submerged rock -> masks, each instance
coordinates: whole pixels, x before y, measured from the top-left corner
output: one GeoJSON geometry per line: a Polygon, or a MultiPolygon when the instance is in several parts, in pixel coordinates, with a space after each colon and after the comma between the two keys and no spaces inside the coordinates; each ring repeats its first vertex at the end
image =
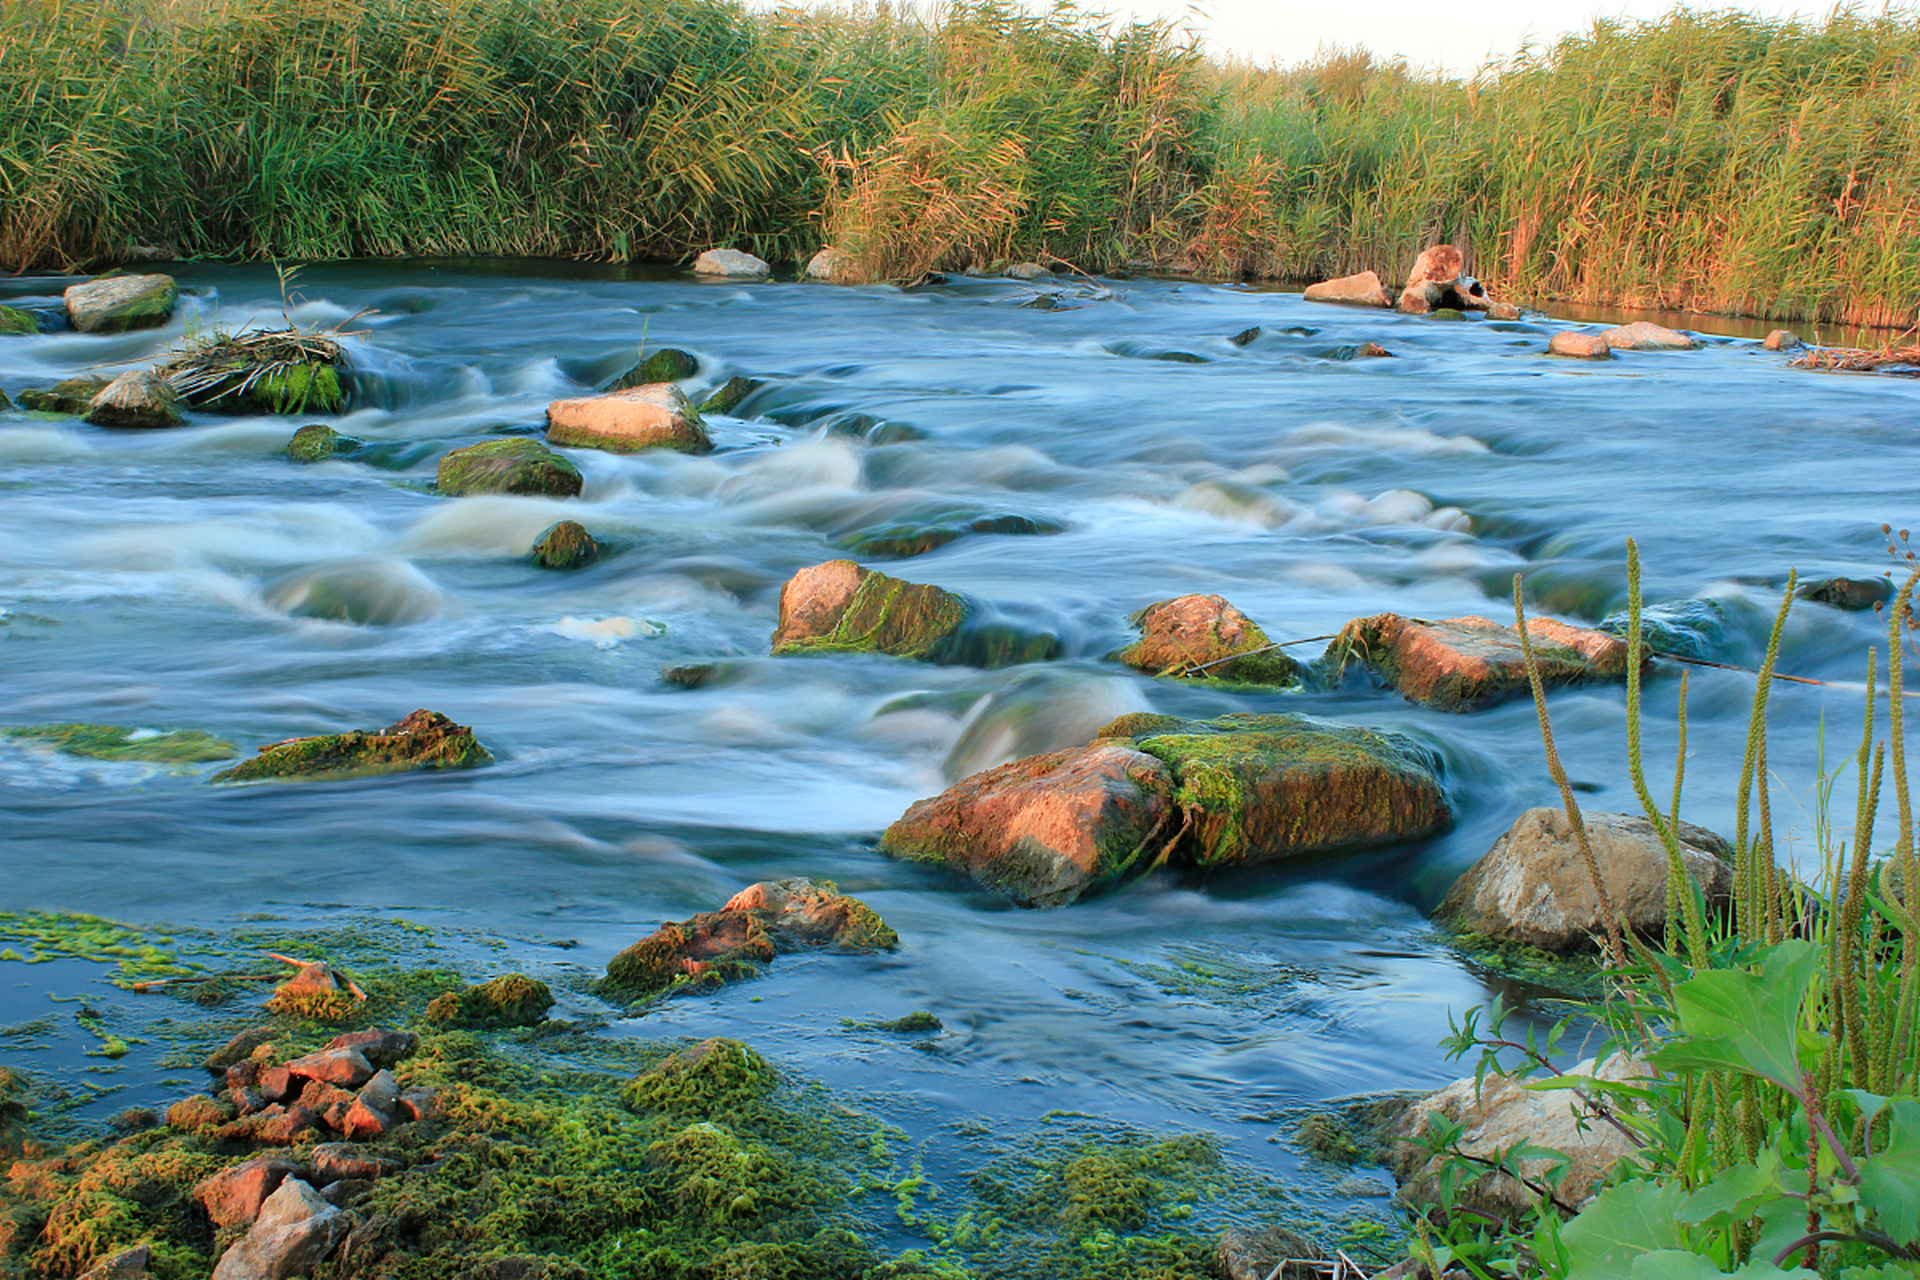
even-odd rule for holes
{"type": "Polygon", "coordinates": [[[653,934],[623,950],[609,962],[604,987],[609,993],[627,999],[661,993],[683,986],[710,987],[757,974],[760,967],[780,953],[806,948],[858,954],[898,949],[898,935],[861,901],[840,893],[833,881],[791,879],[753,884],[734,896],[719,911],[699,914],[684,922],[665,924],[653,934]]]}
{"type": "Polygon", "coordinates": [[[76,415],[84,414],[94,397],[108,386],[108,380],[96,377],[83,376],[61,381],[50,389],[31,389],[21,392],[18,404],[21,409],[29,411],[76,415]]]}
{"type": "Polygon", "coordinates": [[[184,765],[229,759],[239,753],[234,744],[199,730],[182,730],[163,733],[116,726],[85,724],[55,724],[11,727],[0,731],[0,735],[35,742],[68,755],[98,759],[184,765]]]}
{"type": "MultiPolygon", "coordinates": [[[[1527,810],[1452,887],[1435,915],[1455,928],[1494,939],[1561,953],[1595,949],[1606,928],[1592,881],[1564,810],[1544,807],[1527,810]]],[[[1622,927],[1654,941],[1662,938],[1667,924],[1668,855],[1650,821],[1643,816],[1582,811],[1590,848],[1622,927]]],[[[1702,892],[1710,914],[1725,908],[1732,892],[1732,847],[1713,832],[1682,822],[1678,829],[1683,864],[1702,892]]]]}
{"type": "Polygon", "coordinates": [[[886,654],[938,663],[999,666],[1053,657],[1058,650],[1058,638],[980,621],[975,606],[964,597],[935,586],[911,583],[865,568],[850,560],[835,560],[800,570],[783,586],[779,603],[779,622],[770,647],[774,656],[845,652],[886,654]]]}
{"type": "Polygon", "coordinates": [[[0,306],[0,336],[20,336],[37,334],[40,330],[38,319],[32,312],[8,306],[0,306]]]}
{"type": "Polygon", "coordinates": [[[955,519],[950,521],[927,523],[902,522],[863,530],[840,540],[836,545],[860,555],[906,558],[926,553],[972,534],[1035,536],[1057,534],[1065,531],[1065,526],[1053,521],[1018,515],[998,515],[955,519]]]}
{"type": "Polygon", "coordinates": [[[182,426],[177,395],[165,379],[153,372],[143,371],[123,374],[101,389],[90,401],[84,416],[89,423],[97,426],[131,429],[163,429],[182,426]]]}
{"type": "Polygon", "coordinates": [[[1547,353],[1552,356],[1592,360],[1612,360],[1612,349],[1604,336],[1567,330],[1553,334],[1549,341],[1547,353]]]}
{"type": "Polygon", "coordinates": [[[548,405],[546,439],[555,445],[592,448],[621,453],[661,448],[691,453],[707,453],[713,447],[700,416],[673,382],[660,382],[613,392],[601,396],[555,401],[548,405]]]}
{"type": "Polygon", "coordinates": [[[736,375],[731,377],[703,401],[698,407],[699,413],[731,414],[733,410],[765,385],[764,381],[736,375]]]}
{"type": "Polygon", "coordinates": [[[581,524],[573,521],[562,521],[548,528],[536,540],[530,552],[534,564],[545,569],[568,570],[583,567],[594,562],[600,555],[601,547],[581,524]]]}
{"type": "Polygon", "coordinates": [[[1642,351],[1695,349],[1701,345],[1698,340],[1684,333],[1647,321],[1639,321],[1606,330],[1600,336],[1612,350],[1625,350],[1642,351]]]}
{"type": "Polygon", "coordinates": [[[381,731],[357,731],[293,739],[263,747],[255,758],[215,776],[217,782],[363,777],[414,770],[478,767],[494,759],[477,741],[471,730],[434,711],[420,709],[381,731]]]}
{"type": "Polygon", "coordinates": [[[440,995],[428,1004],[424,1014],[428,1022],[447,1027],[490,1028],[532,1026],[542,1022],[555,1000],[545,982],[518,973],[499,976],[484,983],[440,995]]]}
{"type": "Polygon", "coordinates": [[[1463,273],[1463,258],[1459,249],[1451,244],[1441,244],[1426,249],[1417,259],[1397,302],[1397,309],[1404,313],[1422,315],[1445,311],[1487,310],[1492,304],[1481,282],[1463,273]]]}
{"type": "Polygon", "coordinates": [[[1130,618],[1142,633],[1140,640],[1109,655],[1110,659],[1150,674],[1212,679],[1242,684],[1281,686],[1296,679],[1297,663],[1273,646],[1265,632],[1221,596],[1192,594],[1152,604],[1130,618]]]}
{"type": "MultiPolygon", "coordinates": [[[[1653,655],[1708,658],[1725,643],[1727,632],[1726,610],[1721,602],[1709,598],[1661,602],[1644,606],[1641,615],[1642,641],[1645,651],[1653,655]]],[[[1596,629],[1625,641],[1632,619],[1627,611],[1622,610],[1604,617],[1596,629]]]]}
{"type": "Polygon", "coordinates": [[[15,406],[11,400],[2,389],[0,392],[0,412],[7,412],[13,410],[15,406]]]}
{"type": "Polygon", "coordinates": [[[1284,1227],[1268,1226],[1257,1231],[1233,1226],[1224,1232],[1217,1247],[1216,1258],[1219,1275],[1225,1280],[1291,1280],[1308,1275],[1318,1275],[1326,1267],[1312,1267],[1308,1270],[1285,1265],[1289,1263],[1314,1263],[1327,1255],[1310,1239],[1284,1227]]]}
{"type": "Polygon", "coordinates": [[[292,461],[300,463],[313,463],[356,452],[365,447],[365,442],[343,435],[327,425],[318,423],[301,426],[286,445],[286,453],[292,461]]]}
{"type": "Polygon", "coordinates": [[[1837,577],[1809,582],[1795,591],[1795,598],[1807,600],[1850,611],[1861,611],[1873,609],[1892,600],[1894,593],[1894,584],[1887,578],[1856,579],[1837,577]]]}
{"type": "Polygon", "coordinates": [[[605,389],[610,392],[627,390],[662,383],[675,383],[695,376],[699,369],[698,357],[682,349],[666,347],[641,360],[636,366],[618,378],[605,389]]]}
{"type": "Polygon", "coordinates": [[[64,293],[64,302],[73,327],[81,333],[112,333],[161,325],[170,318],[178,296],[178,288],[174,278],[162,274],[113,276],[70,287],[64,293]]]}
{"type": "Polygon", "coordinates": [[[752,254],[732,249],[723,248],[709,250],[699,255],[692,267],[694,274],[738,278],[763,278],[771,275],[771,267],[767,262],[752,254]]]}
{"type": "MultiPolygon", "coordinates": [[[[1355,620],[1347,624],[1325,652],[1327,661],[1338,668],[1353,660],[1370,668],[1388,685],[1412,701],[1443,710],[1466,711],[1486,706],[1527,689],[1528,682],[1518,630],[1475,615],[1426,623],[1391,613],[1355,620]]],[[[1627,670],[1625,642],[1603,633],[1546,619],[1528,619],[1528,630],[1543,682],[1548,687],[1585,682],[1624,679],[1627,670]]]]}
{"type": "Polygon", "coordinates": [[[291,615],[364,626],[408,625],[436,615],[443,606],[443,598],[436,585],[409,562],[375,559],[322,565],[294,572],[267,585],[264,592],[267,602],[291,615]]]}
{"type": "Polygon", "coordinates": [[[482,442],[450,451],[440,459],[436,475],[436,489],[452,497],[479,494],[509,494],[554,497],[577,497],[583,489],[583,478],[573,463],[534,440],[520,437],[482,442]]]}
{"type": "Polygon", "coordinates": [[[1303,294],[1305,301],[1367,306],[1387,309],[1393,307],[1393,301],[1375,272],[1368,270],[1359,273],[1308,285],[1303,294]]]}

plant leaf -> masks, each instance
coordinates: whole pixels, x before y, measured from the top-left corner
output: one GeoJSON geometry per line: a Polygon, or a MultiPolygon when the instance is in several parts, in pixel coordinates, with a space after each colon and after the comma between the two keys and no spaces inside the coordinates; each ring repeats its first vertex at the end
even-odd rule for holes
{"type": "Polygon", "coordinates": [[[1872,1212],[1880,1229],[1903,1244],[1920,1243],[1920,1104],[1904,1097],[1889,1104],[1893,1112],[1891,1134],[1885,1149],[1871,1158],[1858,1161],[1861,1203],[1872,1212]]]}
{"type": "MultiPolygon", "coordinates": [[[[1708,1258],[1686,1250],[1661,1250],[1641,1255],[1633,1260],[1630,1270],[1626,1274],[1629,1280],[1721,1280],[1730,1273],[1724,1273],[1708,1258]]],[[[1810,1277],[1817,1274],[1803,1269],[1783,1270],[1768,1261],[1756,1260],[1744,1265],[1730,1275],[1741,1280],[1787,1280],[1810,1277]]]]}
{"type": "Polygon", "coordinates": [[[1801,1006],[1821,954],[1819,947],[1795,939],[1771,948],[1762,956],[1759,973],[1736,969],[1703,971],[1674,987],[1674,1001],[1680,1029],[1686,1038],[1658,1049],[1651,1057],[1662,1068],[1725,1070],[1760,1076],[1805,1101],[1798,1048],[1801,1006]]]}
{"type": "Polygon", "coordinates": [[[1562,1240],[1570,1263],[1565,1280],[1618,1280],[1627,1273],[1631,1260],[1643,1254],[1677,1249],[1685,1244],[1675,1215],[1688,1194],[1678,1185],[1636,1180],[1608,1188],[1563,1227],[1562,1240]]]}
{"type": "Polygon", "coordinates": [[[1708,1183],[1688,1195],[1675,1220],[1683,1224],[1723,1226],[1732,1221],[1743,1221],[1754,1216],[1762,1205],[1790,1194],[1781,1177],[1782,1164],[1776,1149],[1769,1147],[1763,1149],[1758,1160],[1740,1163],[1725,1168],[1708,1183]]]}

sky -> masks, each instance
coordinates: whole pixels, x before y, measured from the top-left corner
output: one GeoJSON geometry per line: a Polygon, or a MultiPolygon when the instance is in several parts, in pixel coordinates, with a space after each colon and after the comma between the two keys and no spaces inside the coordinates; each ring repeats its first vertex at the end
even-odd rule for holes
{"type": "MultiPolygon", "coordinates": [[[[1080,0],[1079,8],[1123,18],[1174,19],[1199,29],[1215,57],[1287,65],[1310,61],[1322,46],[1363,46],[1382,58],[1404,57],[1412,67],[1468,76],[1492,57],[1505,58],[1530,42],[1548,47],[1563,33],[1588,31],[1596,17],[1654,20],[1676,7],[1672,0],[1473,0],[1464,6],[1429,0],[1080,0]]],[[[1689,7],[1714,10],[1739,9],[1770,17],[1824,18],[1832,3],[1811,4],[1792,0],[1714,0],[1689,7]]],[[[829,3],[835,0],[781,0],[787,4],[829,3]]]]}

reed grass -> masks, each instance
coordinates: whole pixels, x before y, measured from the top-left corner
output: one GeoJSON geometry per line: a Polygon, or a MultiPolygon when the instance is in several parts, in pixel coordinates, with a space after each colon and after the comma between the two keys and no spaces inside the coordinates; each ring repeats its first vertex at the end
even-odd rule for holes
{"type": "Polygon", "coordinates": [[[1920,317],[1920,17],[1839,11],[1817,24],[1680,10],[1657,23],[1610,22],[1459,80],[1416,73],[1357,51],[1329,51],[1305,67],[1261,68],[1207,62],[1187,31],[1165,24],[1114,24],[1064,6],[1036,15],[997,0],[962,0],[931,12],[877,9],[751,14],[724,0],[15,0],[0,12],[0,264],[14,270],[122,261],[143,244],[187,256],[306,258],[421,255],[526,255],[679,260],[719,244],[795,262],[832,240],[878,279],[1015,257],[1057,257],[1092,271],[1137,264],[1214,276],[1306,280],[1370,268],[1393,280],[1428,243],[1454,240],[1475,272],[1508,297],[1738,312],[1820,322],[1905,327],[1920,317]]]}

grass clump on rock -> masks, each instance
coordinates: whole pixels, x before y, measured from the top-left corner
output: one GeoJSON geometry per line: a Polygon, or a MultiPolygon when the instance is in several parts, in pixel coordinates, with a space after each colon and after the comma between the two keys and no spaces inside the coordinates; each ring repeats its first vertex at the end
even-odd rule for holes
{"type": "Polygon", "coordinates": [[[538,1025],[555,1002],[546,983],[522,974],[507,974],[456,992],[449,992],[435,998],[426,1008],[425,1017],[429,1022],[446,1027],[494,1028],[538,1025]]]}
{"type": "Polygon", "coordinates": [[[343,348],[329,337],[291,330],[249,330],[234,334],[217,334],[176,355],[157,370],[183,399],[198,407],[228,413],[288,414],[303,413],[337,414],[346,410],[348,397],[340,373],[347,367],[343,348]]]}

